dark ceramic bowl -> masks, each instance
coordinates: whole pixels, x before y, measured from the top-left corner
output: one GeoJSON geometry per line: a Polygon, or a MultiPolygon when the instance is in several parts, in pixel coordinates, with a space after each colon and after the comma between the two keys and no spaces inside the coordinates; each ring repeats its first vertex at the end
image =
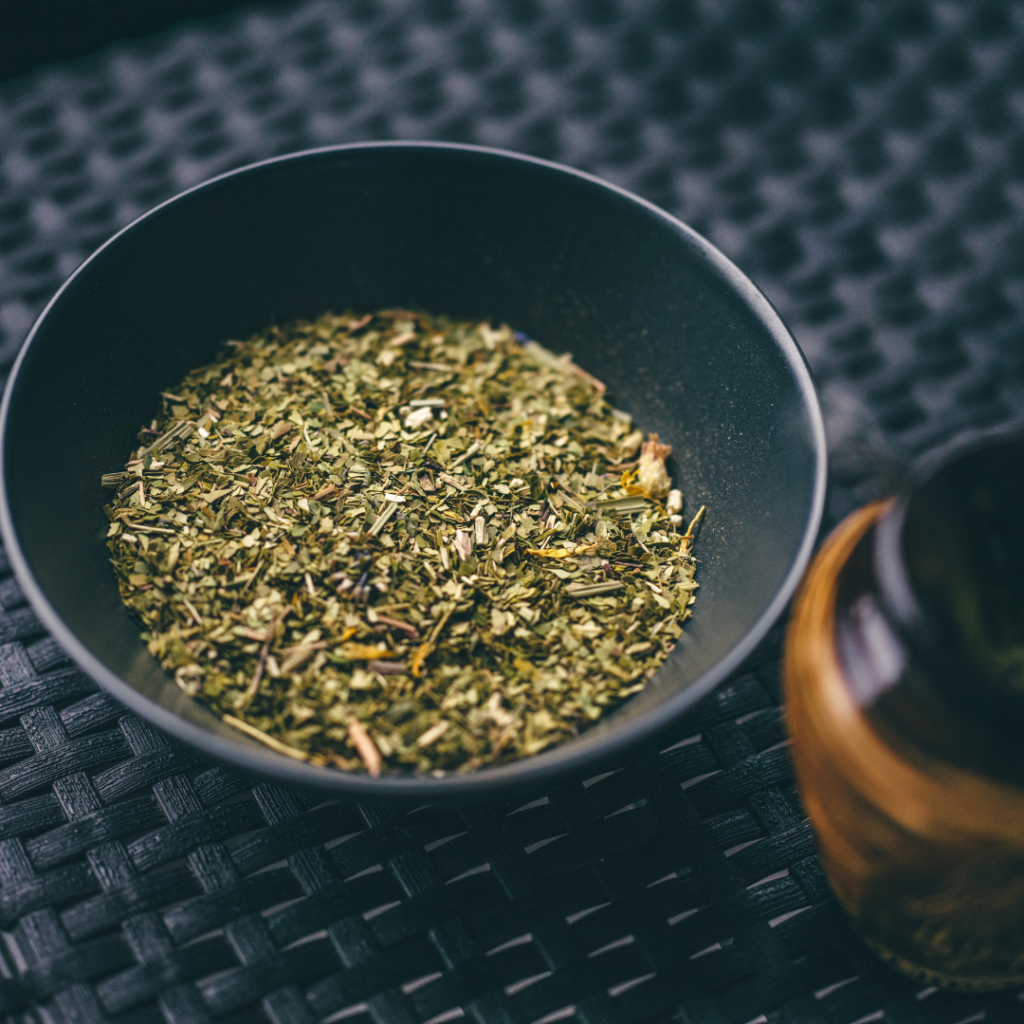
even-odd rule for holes
{"type": "Polygon", "coordinates": [[[366,796],[436,799],[479,796],[601,768],[629,746],[659,734],[741,663],[781,612],[806,565],[819,524],[825,484],[825,443],[814,387],[799,348],[769,303],[747,278],[705,240],[659,209],[615,187],[570,169],[513,154],[445,144],[383,143],[332,148],[282,157],[226,174],[164,203],[115,235],[72,275],[38,319],[17,361],[0,410],[3,538],[21,586],[46,628],[91,677],[130,708],[176,737],[226,762],[285,781],[366,796]],[[148,653],[120,600],[108,558],[99,476],[122,463],[141,423],[152,419],[158,392],[212,358],[225,338],[245,337],[269,323],[349,308],[370,310],[401,306],[508,323],[557,351],[571,351],[581,365],[608,384],[615,403],[674,447],[674,476],[685,491],[687,512],[708,505],[697,548],[701,590],[683,640],[647,689],[575,741],[519,762],[439,779],[397,775],[375,779],[295,762],[243,736],[183,694],[148,653]]]}

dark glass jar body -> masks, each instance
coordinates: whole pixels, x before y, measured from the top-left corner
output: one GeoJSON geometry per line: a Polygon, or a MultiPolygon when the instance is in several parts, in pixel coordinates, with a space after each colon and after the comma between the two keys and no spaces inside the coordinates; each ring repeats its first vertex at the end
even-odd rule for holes
{"type": "Polygon", "coordinates": [[[929,983],[960,989],[996,989],[1024,983],[1024,640],[1024,441],[1004,440],[963,451],[932,469],[908,495],[859,510],[834,531],[809,572],[795,609],[786,649],[787,708],[798,780],[832,886],[861,936],[896,967],[929,983]]]}

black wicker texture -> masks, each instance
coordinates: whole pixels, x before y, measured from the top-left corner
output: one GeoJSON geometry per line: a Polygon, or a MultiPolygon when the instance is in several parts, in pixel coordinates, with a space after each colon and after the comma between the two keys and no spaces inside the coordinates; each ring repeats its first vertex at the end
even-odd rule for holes
{"type": "MultiPolygon", "coordinates": [[[[309,146],[377,138],[442,138],[518,149],[585,168],[644,194],[702,230],[760,283],[795,330],[822,388],[834,453],[832,520],[881,486],[901,461],[967,428],[1024,416],[1024,5],[893,0],[316,0],[284,9],[248,9],[0,84],[0,363],[9,366],[34,316],[67,274],[120,225],[188,185],[248,161],[309,146]]],[[[509,805],[404,809],[317,800],[199,761],[95,689],[44,634],[3,562],[0,582],[0,1012],[10,1024],[167,1024],[301,1022],[580,1024],[958,1024],[1024,1020],[1020,993],[974,996],[939,993],[889,972],[851,934],[826,887],[791,777],[777,679],[781,626],[738,674],[681,723],[674,746],[636,751],[617,771],[509,805]]]]}

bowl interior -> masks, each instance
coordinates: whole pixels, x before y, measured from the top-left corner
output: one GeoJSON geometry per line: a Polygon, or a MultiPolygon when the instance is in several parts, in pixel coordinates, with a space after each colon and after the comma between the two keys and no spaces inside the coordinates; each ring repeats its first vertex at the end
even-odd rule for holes
{"type": "Polygon", "coordinates": [[[23,585],[47,626],[96,680],[157,724],[221,757],[298,781],[373,791],[480,790],[577,767],[657,729],[696,700],[749,650],[796,581],[820,515],[824,463],[821,424],[812,387],[796,346],[762,295],[706,242],[652,207],[588,177],[528,159],[458,147],[380,144],[291,156],[217,179],[160,207],[121,233],[73,275],[36,326],[8,389],[2,446],[6,538],[23,585]],[[118,596],[106,548],[100,474],[120,468],[141,424],[153,418],[157,393],[212,357],[224,339],[246,337],[269,323],[345,309],[371,310],[391,306],[507,322],[557,352],[567,351],[608,386],[613,402],[674,447],[672,473],[685,492],[685,514],[709,506],[697,548],[701,589],[683,640],[649,688],[580,739],[525,762],[446,780],[387,778],[374,781],[294,763],[242,737],[183,695],[148,654],[118,596]]]}

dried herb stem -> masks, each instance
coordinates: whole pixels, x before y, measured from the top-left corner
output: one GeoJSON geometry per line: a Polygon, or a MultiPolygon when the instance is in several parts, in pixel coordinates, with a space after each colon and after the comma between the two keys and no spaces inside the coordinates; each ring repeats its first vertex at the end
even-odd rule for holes
{"type": "Polygon", "coordinates": [[[242,732],[283,753],[349,771],[465,771],[533,754],[571,738],[644,687],[673,648],[694,602],[696,562],[691,552],[704,510],[681,532],[683,495],[670,486],[667,445],[642,433],[606,400],[604,387],[581,367],[506,328],[394,310],[373,314],[333,314],[269,328],[247,340],[229,342],[221,355],[160,394],[156,419],[142,429],[124,468],[101,479],[110,492],[108,543],[123,600],[140,622],[150,651],[185,690],[242,732]]]}

